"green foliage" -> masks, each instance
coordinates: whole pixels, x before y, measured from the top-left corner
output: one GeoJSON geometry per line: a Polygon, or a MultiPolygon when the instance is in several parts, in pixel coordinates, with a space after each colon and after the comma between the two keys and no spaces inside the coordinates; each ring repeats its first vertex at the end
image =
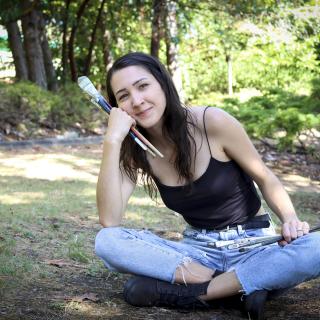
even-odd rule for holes
{"type": "MultiPolygon", "coordinates": [[[[183,81],[185,102],[191,105],[204,104],[209,105],[214,103],[223,107],[236,115],[254,137],[276,137],[282,146],[290,146],[299,132],[319,126],[320,68],[320,24],[316,22],[318,10],[314,1],[288,0],[279,2],[274,0],[242,1],[210,1],[182,0],[177,3],[178,38],[173,40],[179,43],[179,60],[183,81]],[[228,87],[228,68],[225,57],[231,58],[233,74],[233,88],[236,94],[245,88],[254,88],[264,95],[245,101],[234,99],[223,99],[228,87]]],[[[55,94],[43,91],[35,86],[25,83],[19,83],[12,86],[0,85],[0,124],[7,123],[14,127],[25,127],[25,136],[32,135],[37,129],[38,125],[61,129],[80,124],[82,128],[91,129],[94,124],[94,110],[76,85],[67,83],[55,94]]],[[[93,82],[103,88],[105,82],[106,64],[104,54],[106,49],[112,60],[130,51],[140,51],[149,52],[151,35],[152,7],[152,0],[106,0],[101,20],[96,33],[96,41],[92,56],[90,77],[93,82]],[[103,46],[103,31],[108,31],[107,49],[103,46]]],[[[91,0],[86,7],[85,13],[78,22],[77,15],[81,2],[71,0],[68,15],[67,37],[74,25],[78,24],[74,47],[75,59],[79,76],[83,73],[93,29],[96,22],[100,0],[91,0]]],[[[47,21],[47,33],[60,80],[62,74],[59,65],[61,61],[62,37],[66,9],[65,1],[41,1],[41,9],[47,21]]],[[[3,23],[19,16],[19,1],[0,1],[1,14],[0,18],[3,23]]],[[[162,40],[160,52],[161,61],[166,62],[166,47],[162,40]]]]}
{"type": "Polygon", "coordinates": [[[216,91],[223,93],[227,92],[227,72],[226,53],[232,57],[233,77],[233,91],[239,91],[243,88],[255,88],[259,90],[266,90],[277,87],[287,91],[305,95],[310,88],[309,83],[320,71],[320,52],[319,47],[320,31],[319,24],[314,22],[316,9],[300,7],[303,3],[288,1],[279,4],[281,9],[277,10],[277,4],[273,1],[260,1],[253,3],[249,1],[244,4],[231,1],[225,9],[218,9],[220,1],[216,1],[209,5],[217,10],[206,10],[205,4],[201,3],[204,7],[188,15],[188,28],[184,26],[185,31],[181,45],[181,62],[186,97],[191,103],[216,91]],[[253,12],[260,12],[262,16],[255,16],[253,12]],[[270,14],[266,15],[267,10],[270,14]]]}
{"type": "MultiPolygon", "coordinates": [[[[108,48],[111,59],[115,59],[120,56],[130,51],[141,51],[148,52],[150,47],[149,40],[151,32],[151,1],[139,0],[126,1],[126,0],[109,0],[105,3],[102,21],[110,35],[108,48]]],[[[85,63],[87,57],[93,29],[101,2],[100,0],[91,0],[86,7],[85,13],[78,22],[76,18],[81,2],[77,1],[71,1],[68,16],[68,33],[69,37],[74,23],[79,23],[75,39],[74,50],[76,64],[79,75],[83,75],[85,63]]],[[[65,1],[56,1],[49,4],[48,8],[46,8],[46,14],[50,16],[49,25],[51,39],[52,49],[55,58],[61,59],[62,38],[61,34],[63,31],[63,21],[65,14],[65,1]]],[[[96,34],[96,40],[93,52],[90,74],[90,79],[95,83],[105,84],[106,68],[103,54],[104,50],[103,43],[103,36],[100,24],[96,34]]],[[[61,66],[58,65],[58,77],[61,73],[61,66]]]]}
{"type": "Polygon", "coordinates": [[[312,80],[312,84],[311,97],[313,99],[317,102],[314,106],[313,110],[319,113],[320,113],[320,78],[316,78],[312,80]]]}
{"type": "Polygon", "coordinates": [[[56,93],[49,92],[30,82],[19,82],[11,85],[2,83],[0,86],[0,93],[1,97],[0,106],[0,124],[7,123],[21,132],[27,137],[32,137],[40,127],[45,127],[63,129],[74,126],[78,122],[82,128],[89,129],[93,126],[92,122],[95,114],[95,110],[76,84],[68,84],[56,93]]]}
{"type": "Polygon", "coordinates": [[[51,106],[50,114],[52,121],[57,127],[57,128],[62,129],[73,125],[78,122],[81,123],[87,123],[86,125],[90,128],[90,123],[92,111],[91,105],[86,98],[84,94],[76,84],[69,83],[62,87],[56,95],[57,99],[56,103],[51,106]]]}
{"type": "Polygon", "coordinates": [[[8,51],[10,50],[8,46],[8,42],[7,39],[6,39],[2,37],[0,37],[0,51],[8,51]]]}
{"type": "Polygon", "coordinates": [[[13,125],[17,125],[25,120],[33,122],[41,122],[48,118],[48,116],[52,107],[56,102],[56,96],[53,94],[42,89],[33,83],[27,82],[19,82],[13,85],[3,85],[0,89],[0,93],[2,100],[0,103],[0,116],[2,120],[13,125]]]}
{"type": "Polygon", "coordinates": [[[275,139],[279,142],[279,148],[293,148],[293,143],[300,133],[315,128],[320,129],[319,103],[319,99],[311,96],[299,96],[277,89],[268,91],[262,96],[254,97],[245,102],[241,102],[237,99],[232,99],[228,98],[224,99],[220,106],[230,113],[234,115],[240,122],[244,124],[248,133],[255,138],[263,138],[267,137],[275,139]]]}
{"type": "Polygon", "coordinates": [[[278,87],[289,90],[303,86],[312,79],[319,69],[319,63],[316,59],[314,48],[316,37],[303,42],[297,42],[291,41],[287,43],[276,43],[269,38],[263,40],[259,39],[245,52],[240,53],[234,66],[235,70],[237,85],[238,88],[249,87],[254,87],[263,90],[274,87],[278,87]]]}
{"type": "Polygon", "coordinates": [[[0,25],[4,25],[10,21],[14,20],[21,16],[22,12],[21,13],[20,2],[22,1],[17,0],[13,0],[9,1],[5,0],[0,0],[0,25]]]}

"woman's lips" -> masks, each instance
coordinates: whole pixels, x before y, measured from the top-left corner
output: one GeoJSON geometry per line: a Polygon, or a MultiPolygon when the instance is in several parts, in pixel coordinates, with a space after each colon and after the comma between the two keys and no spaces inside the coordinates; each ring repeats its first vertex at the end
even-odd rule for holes
{"type": "Polygon", "coordinates": [[[136,114],[137,117],[142,118],[146,117],[151,109],[153,108],[151,107],[143,111],[136,114]]]}

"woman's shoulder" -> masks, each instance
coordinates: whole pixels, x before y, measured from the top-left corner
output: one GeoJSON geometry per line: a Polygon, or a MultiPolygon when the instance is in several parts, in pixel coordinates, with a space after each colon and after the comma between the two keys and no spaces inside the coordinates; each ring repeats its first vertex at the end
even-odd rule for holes
{"type": "Polygon", "coordinates": [[[195,119],[199,127],[203,127],[205,122],[206,131],[214,131],[223,129],[226,125],[230,125],[232,122],[236,121],[231,115],[222,109],[217,107],[199,106],[189,107],[189,109],[192,115],[195,119]]]}

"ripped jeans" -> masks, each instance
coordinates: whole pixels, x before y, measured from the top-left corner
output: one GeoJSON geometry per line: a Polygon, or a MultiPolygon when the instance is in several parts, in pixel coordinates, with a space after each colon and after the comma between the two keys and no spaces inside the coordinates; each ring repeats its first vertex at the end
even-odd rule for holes
{"type": "Polygon", "coordinates": [[[223,248],[216,248],[208,247],[206,243],[221,240],[229,240],[270,235],[274,234],[273,228],[241,230],[231,230],[219,232],[189,227],[184,231],[183,241],[172,241],[164,239],[146,230],[139,230],[116,227],[103,228],[96,236],[95,247],[96,254],[102,259],[105,265],[109,270],[151,277],[174,283],[176,268],[192,260],[213,270],[230,271],[235,272],[245,294],[249,294],[257,290],[274,290],[288,288],[320,276],[320,232],[309,234],[299,238],[284,247],[275,244],[256,248],[240,253],[238,249],[230,250],[223,248]]]}

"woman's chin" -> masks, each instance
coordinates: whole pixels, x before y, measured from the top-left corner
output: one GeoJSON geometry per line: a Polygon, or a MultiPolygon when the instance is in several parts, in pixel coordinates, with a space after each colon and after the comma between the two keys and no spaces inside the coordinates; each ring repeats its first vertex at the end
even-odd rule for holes
{"type": "Polygon", "coordinates": [[[139,120],[141,121],[137,120],[137,123],[139,126],[140,127],[147,130],[147,129],[151,129],[154,128],[159,127],[160,123],[160,121],[150,118],[149,119],[139,120]]]}

